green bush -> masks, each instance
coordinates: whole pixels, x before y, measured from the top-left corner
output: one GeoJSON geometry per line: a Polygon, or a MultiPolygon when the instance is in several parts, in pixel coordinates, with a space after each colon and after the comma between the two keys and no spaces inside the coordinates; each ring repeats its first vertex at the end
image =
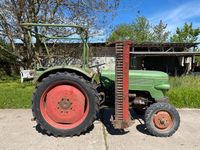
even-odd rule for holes
{"type": "Polygon", "coordinates": [[[196,61],[199,65],[200,63],[200,56],[195,56],[195,63],[196,61]]]}

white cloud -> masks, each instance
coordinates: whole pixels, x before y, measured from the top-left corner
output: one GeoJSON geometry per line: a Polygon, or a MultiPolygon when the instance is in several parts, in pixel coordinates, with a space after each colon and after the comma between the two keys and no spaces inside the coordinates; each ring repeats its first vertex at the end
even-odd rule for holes
{"type": "MultiPolygon", "coordinates": [[[[166,11],[160,12],[159,12],[155,15],[149,18],[151,19],[148,20],[154,24],[158,23],[161,20],[168,24],[167,30],[173,32],[176,30],[176,27],[181,27],[183,26],[185,22],[192,22],[195,18],[199,18],[200,21],[200,2],[195,0],[196,1],[191,1],[180,5],[177,7],[166,11]]],[[[200,27],[200,22],[193,22],[193,26],[196,27],[200,27]]]]}

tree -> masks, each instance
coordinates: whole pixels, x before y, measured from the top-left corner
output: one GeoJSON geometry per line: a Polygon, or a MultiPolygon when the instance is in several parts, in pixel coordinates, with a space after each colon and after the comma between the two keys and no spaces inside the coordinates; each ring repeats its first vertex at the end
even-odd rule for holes
{"type": "Polygon", "coordinates": [[[198,28],[193,28],[192,23],[188,24],[186,22],[181,30],[179,27],[177,27],[176,32],[172,37],[171,35],[170,41],[173,42],[189,43],[192,43],[197,41],[198,37],[200,34],[200,29],[198,28]]]}
{"type": "Polygon", "coordinates": [[[110,36],[107,40],[108,42],[112,42],[120,40],[133,40],[134,38],[134,33],[133,26],[130,24],[122,24],[118,26],[114,29],[114,33],[113,31],[110,36]]]}
{"type": "Polygon", "coordinates": [[[2,49],[2,47],[6,47],[7,49],[9,48],[8,44],[6,44],[4,40],[1,38],[0,39],[0,75],[1,77],[1,73],[9,75],[11,75],[12,72],[11,69],[12,71],[11,66],[14,65],[10,63],[14,62],[11,60],[16,58],[14,57],[10,57],[10,53],[4,49],[2,49]]]}
{"type": "Polygon", "coordinates": [[[122,24],[116,27],[108,39],[109,42],[113,42],[117,40],[128,40],[126,39],[133,40],[135,42],[141,43],[142,42],[148,42],[152,40],[152,33],[150,31],[151,27],[148,20],[143,16],[136,18],[135,22],[134,22],[130,24],[122,24]]]}
{"type": "MultiPolygon", "coordinates": [[[[0,45],[1,49],[8,52],[12,57],[15,56],[14,62],[21,63],[25,68],[29,68],[34,58],[35,60],[36,55],[42,51],[43,42],[41,38],[38,34],[33,35],[34,38],[30,38],[28,31],[19,25],[24,22],[47,23],[57,23],[72,24],[81,25],[88,29],[88,30],[94,27],[96,28],[101,27],[103,21],[105,21],[104,17],[107,13],[111,12],[116,9],[119,3],[119,0],[110,0],[112,1],[104,0],[27,0],[2,0],[0,3],[0,35],[9,45],[9,49],[3,45],[0,45]],[[23,54],[16,48],[16,41],[23,41],[23,54]],[[35,47],[31,44],[33,39],[35,40],[35,47]]],[[[42,34],[50,33],[58,35],[65,33],[66,35],[70,34],[70,31],[66,29],[64,31],[60,29],[55,29],[34,27],[33,29],[35,33],[44,33],[42,34]]]]}
{"type": "Polygon", "coordinates": [[[163,20],[160,20],[159,24],[154,26],[153,29],[153,38],[155,42],[157,42],[161,43],[166,42],[169,36],[169,33],[171,32],[167,32],[165,31],[167,27],[167,24],[165,24],[161,21],[163,20]]]}
{"type": "Polygon", "coordinates": [[[146,42],[150,42],[152,39],[152,32],[151,34],[150,29],[151,27],[147,18],[143,16],[136,18],[136,20],[133,24],[134,35],[134,39],[133,39],[134,41],[139,43],[146,42]]]}

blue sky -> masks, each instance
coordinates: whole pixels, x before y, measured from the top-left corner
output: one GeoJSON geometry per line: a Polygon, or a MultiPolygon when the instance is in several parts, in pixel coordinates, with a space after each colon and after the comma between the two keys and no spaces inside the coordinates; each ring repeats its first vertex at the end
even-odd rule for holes
{"type": "Polygon", "coordinates": [[[182,27],[183,26],[185,22],[192,22],[195,28],[196,27],[200,27],[200,0],[121,0],[120,5],[117,11],[117,15],[111,23],[113,26],[123,23],[129,23],[133,22],[136,17],[136,16],[141,15],[145,16],[150,22],[153,25],[157,24],[160,20],[163,20],[168,26],[167,30],[174,32],[177,26],[182,27]]]}
{"type": "Polygon", "coordinates": [[[192,22],[193,23],[193,27],[197,28],[200,27],[200,0],[120,0],[120,4],[115,17],[112,21],[111,19],[108,25],[107,24],[107,29],[105,28],[101,30],[100,31],[99,35],[94,37],[90,39],[90,42],[104,42],[109,35],[111,31],[110,25],[113,27],[119,24],[128,23],[129,23],[133,22],[138,15],[144,16],[149,20],[151,25],[153,25],[158,24],[161,19],[164,23],[168,25],[167,30],[172,34],[174,33],[177,27],[182,27],[186,21],[188,23],[192,22]]]}
{"type": "MultiPolygon", "coordinates": [[[[108,23],[113,27],[120,24],[133,22],[137,16],[144,16],[150,21],[150,25],[154,25],[159,23],[160,20],[163,20],[164,23],[167,24],[167,31],[170,31],[170,34],[173,34],[176,30],[177,27],[183,27],[183,26],[185,22],[189,23],[191,22],[193,23],[193,27],[197,28],[200,27],[200,0],[121,0],[119,7],[116,14],[115,18],[108,23]]],[[[111,29],[110,31],[110,28],[101,33],[103,34],[97,38],[94,38],[94,41],[98,39],[98,40],[103,42],[109,36],[111,29]]]]}

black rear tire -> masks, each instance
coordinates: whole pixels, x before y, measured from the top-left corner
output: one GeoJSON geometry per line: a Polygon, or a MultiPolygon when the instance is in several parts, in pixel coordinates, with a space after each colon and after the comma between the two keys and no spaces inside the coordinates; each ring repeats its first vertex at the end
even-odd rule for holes
{"type": "Polygon", "coordinates": [[[180,117],[178,111],[171,105],[167,103],[160,102],[150,105],[147,109],[145,113],[145,118],[144,116],[146,127],[150,134],[151,134],[158,137],[168,137],[172,135],[176,132],[179,127],[180,123],[180,117]],[[158,112],[167,112],[172,119],[172,126],[171,124],[170,128],[163,129],[159,128],[156,126],[153,118],[158,112]]]}
{"type": "Polygon", "coordinates": [[[36,89],[33,95],[32,104],[32,111],[33,115],[36,120],[37,124],[41,127],[41,129],[45,130],[47,134],[55,136],[70,136],[79,135],[87,130],[93,123],[96,118],[97,113],[99,110],[99,99],[97,91],[91,83],[82,77],[74,73],[70,73],[64,72],[66,73],[61,73],[51,74],[47,77],[42,80],[36,88],[36,89]],[[49,124],[45,119],[41,112],[40,105],[41,98],[43,94],[50,86],[54,84],[58,84],[59,85],[60,83],[64,84],[77,85],[77,87],[86,93],[86,95],[88,98],[89,107],[89,111],[86,117],[81,124],[72,128],[68,129],[63,129],[57,128],[49,124]]]}

